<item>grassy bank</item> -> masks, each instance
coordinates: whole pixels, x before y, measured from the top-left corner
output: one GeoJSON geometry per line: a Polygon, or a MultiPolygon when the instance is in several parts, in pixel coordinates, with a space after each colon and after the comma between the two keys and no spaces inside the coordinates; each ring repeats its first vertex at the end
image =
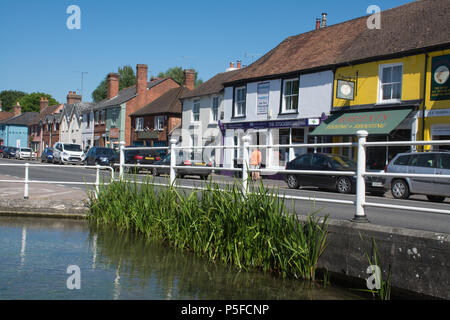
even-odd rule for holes
{"type": "Polygon", "coordinates": [[[208,184],[206,191],[196,191],[189,194],[171,187],[155,187],[149,183],[137,184],[133,182],[115,182],[107,186],[100,186],[98,200],[91,198],[89,219],[98,224],[106,224],[143,234],[147,237],[161,240],[173,247],[193,252],[199,256],[212,260],[235,265],[244,270],[255,269],[276,273],[285,276],[314,280],[318,259],[326,248],[327,228],[326,218],[321,221],[312,214],[305,223],[300,222],[294,213],[287,210],[283,199],[278,197],[274,190],[269,190],[261,186],[256,188],[252,187],[251,193],[244,197],[239,185],[226,186],[224,190],[212,183],[208,184]]]}

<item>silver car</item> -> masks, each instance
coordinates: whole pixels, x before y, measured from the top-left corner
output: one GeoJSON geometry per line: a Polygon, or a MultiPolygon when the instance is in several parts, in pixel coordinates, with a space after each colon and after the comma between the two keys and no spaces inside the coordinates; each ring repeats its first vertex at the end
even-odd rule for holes
{"type": "Polygon", "coordinates": [[[450,197],[450,179],[435,178],[416,178],[402,177],[401,173],[408,174],[420,174],[443,175],[450,175],[450,152],[439,151],[425,152],[402,153],[395,156],[385,169],[386,173],[399,173],[399,177],[386,177],[385,187],[391,190],[393,197],[399,199],[408,199],[411,194],[417,194],[426,195],[429,200],[435,202],[443,202],[446,197],[450,197]]]}

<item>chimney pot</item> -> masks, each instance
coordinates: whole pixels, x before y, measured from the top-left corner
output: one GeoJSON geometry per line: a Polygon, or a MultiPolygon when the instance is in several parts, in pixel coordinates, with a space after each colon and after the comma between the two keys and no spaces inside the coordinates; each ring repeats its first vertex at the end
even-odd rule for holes
{"type": "Polygon", "coordinates": [[[321,27],[323,28],[327,26],[327,13],[322,13],[322,23],[321,27]]]}
{"type": "Polygon", "coordinates": [[[322,19],[318,18],[316,20],[316,28],[315,29],[317,30],[321,28],[321,20],[322,19]]]}
{"type": "Polygon", "coordinates": [[[241,69],[241,62],[239,59],[237,62],[237,68],[240,69],[241,69]]]}
{"type": "Polygon", "coordinates": [[[40,106],[40,112],[48,106],[48,101],[46,97],[41,97],[40,106]]]}
{"type": "Polygon", "coordinates": [[[232,62],[230,62],[230,68],[234,68],[234,63],[232,62]]]}

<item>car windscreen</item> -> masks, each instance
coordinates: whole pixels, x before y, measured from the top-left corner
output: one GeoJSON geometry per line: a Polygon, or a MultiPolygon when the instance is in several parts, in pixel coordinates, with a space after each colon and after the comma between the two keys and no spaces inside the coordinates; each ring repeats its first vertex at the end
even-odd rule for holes
{"type": "Polygon", "coordinates": [[[82,151],[81,148],[81,146],[76,144],[64,144],[63,147],[65,151],[74,151],[79,152],[77,151],[82,151]]]}
{"type": "Polygon", "coordinates": [[[21,151],[24,152],[31,152],[31,149],[27,148],[22,148],[21,151]]]}
{"type": "Polygon", "coordinates": [[[105,148],[101,148],[97,149],[97,155],[102,156],[114,156],[115,153],[113,149],[105,148]]]}
{"type": "Polygon", "coordinates": [[[355,169],[356,167],[356,166],[355,162],[354,162],[348,158],[342,156],[334,155],[330,157],[334,167],[340,169],[355,169]]]}

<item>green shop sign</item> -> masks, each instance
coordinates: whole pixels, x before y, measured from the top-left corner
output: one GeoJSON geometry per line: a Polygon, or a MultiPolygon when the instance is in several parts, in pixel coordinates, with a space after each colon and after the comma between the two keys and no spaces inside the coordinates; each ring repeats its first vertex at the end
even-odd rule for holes
{"type": "Polygon", "coordinates": [[[434,57],[432,60],[431,88],[431,92],[430,99],[431,101],[446,100],[450,100],[450,83],[449,79],[450,73],[450,55],[443,55],[445,56],[434,57]]]}

